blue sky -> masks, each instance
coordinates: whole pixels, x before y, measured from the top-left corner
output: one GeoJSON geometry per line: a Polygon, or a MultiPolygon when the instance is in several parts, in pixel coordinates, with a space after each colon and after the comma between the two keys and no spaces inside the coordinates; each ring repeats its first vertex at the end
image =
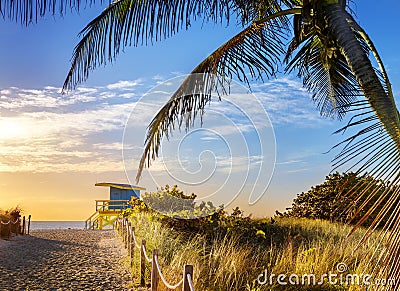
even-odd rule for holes
{"type": "MultiPolygon", "coordinates": [[[[59,91],[68,70],[73,48],[79,40],[77,33],[103,9],[100,4],[77,13],[69,13],[62,18],[49,17],[27,27],[1,19],[0,36],[2,43],[0,50],[0,127],[0,209],[19,204],[40,219],[74,219],[81,220],[90,215],[94,199],[107,198],[106,189],[95,189],[94,183],[100,181],[126,182],[121,152],[124,142],[122,138],[125,125],[132,110],[143,95],[161,82],[189,72],[212,51],[239,30],[234,26],[194,23],[190,31],[183,31],[169,39],[147,47],[128,47],[113,64],[99,68],[91,74],[87,82],[79,86],[77,90],[67,95],[60,95],[59,91]],[[65,204],[77,210],[75,214],[65,211],[65,204]],[[40,209],[53,209],[44,214],[40,209]]],[[[290,205],[296,193],[307,190],[311,185],[322,182],[331,169],[330,164],[333,154],[323,154],[342,138],[330,134],[340,127],[342,123],[320,117],[308,93],[301,89],[301,82],[294,76],[287,76],[261,84],[254,84],[255,94],[259,97],[271,120],[276,140],[276,167],[267,193],[256,205],[248,206],[248,195],[242,193],[228,208],[240,205],[248,213],[259,215],[271,215],[276,209],[283,210],[290,205]]],[[[400,58],[397,53],[399,20],[396,12],[400,6],[397,1],[384,1],[390,9],[378,9],[375,1],[355,1],[354,9],[361,24],[372,38],[383,59],[392,82],[395,95],[399,97],[400,71],[400,58]]],[[[132,159],[138,158],[144,135],[136,134],[135,145],[126,145],[125,150],[132,154],[132,159]]],[[[159,185],[176,183],[159,171],[156,164],[153,171],[159,185]]],[[[196,191],[200,196],[212,188],[211,182],[197,189],[186,185],[180,185],[185,191],[196,191]]],[[[144,176],[141,184],[151,190],[156,186],[150,176],[144,176]]],[[[238,186],[230,181],[226,191],[232,193],[238,186]]],[[[215,154],[224,147],[217,143],[213,145],[215,154]]],[[[133,183],[134,166],[127,173],[133,183]]],[[[200,154],[205,148],[192,146],[200,154]]],[[[248,144],[253,144],[249,136],[248,144]]]]}

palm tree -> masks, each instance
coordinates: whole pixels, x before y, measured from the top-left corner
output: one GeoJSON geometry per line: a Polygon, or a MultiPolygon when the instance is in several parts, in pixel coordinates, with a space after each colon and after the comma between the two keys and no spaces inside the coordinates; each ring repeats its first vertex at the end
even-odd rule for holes
{"type": "MultiPolygon", "coordinates": [[[[285,72],[297,71],[297,75],[302,78],[304,86],[310,91],[322,114],[342,119],[348,112],[354,115],[348,124],[339,131],[356,128],[357,132],[341,143],[342,149],[334,161],[335,166],[350,165],[349,169],[361,174],[367,170],[377,179],[386,181],[379,188],[366,181],[359,181],[349,192],[341,193],[366,206],[376,195],[381,195],[358,223],[362,225],[371,213],[381,209],[361,243],[367,239],[377,225],[384,223],[383,240],[385,244],[378,253],[379,269],[375,275],[389,279],[400,279],[400,267],[397,263],[400,253],[398,238],[400,234],[400,209],[395,206],[399,203],[400,161],[400,120],[389,80],[381,59],[367,33],[357,24],[349,10],[348,2],[344,0],[224,0],[162,0],[156,1],[116,0],[83,29],[81,40],[74,50],[72,65],[64,85],[64,90],[72,89],[87,78],[91,70],[107,61],[112,61],[118,54],[121,48],[128,45],[139,45],[170,36],[183,28],[188,30],[191,20],[201,17],[208,21],[219,22],[234,15],[242,22],[243,30],[216,50],[197,66],[191,73],[203,73],[202,79],[188,77],[150,123],[137,177],[139,179],[144,166],[157,156],[162,138],[167,137],[175,124],[189,128],[197,115],[202,116],[206,105],[211,101],[211,91],[229,87],[229,78],[234,77],[249,84],[249,79],[273,78],[279,66],[283,64],[285,72]],[[373,55],[380,69],[373,67],[369,54],[373,55]],[[382,221],[391,209],[396,209],[387,221],[382,221]],[[285,40],[290,37],[289,45],[285,40]]],[[[396,280],[396,287],[400,285],[400,280],[396,280]]]]}
{"type": "MultiPolygon", "coordinates": [[[[390,82],[382,61],[373,43],[365,31],[354,20],[347,0],[115,0],[96,18],[81,31],[82,39],[75,48],[71,67],[64,84],[64,91],[70,90],[88,78],[90,71],[101,65],[114,60],[122,48],[129,45],[137,46],[169,37],[182,29],[189,29],[191,21],[200,18],[217,23],[236,17],[244,29],[212,53],[194,69],[191,73],[203,73],[201,80],[188,77],[150,123],[137,177],[139,179],[144,166],[149,166],[151,160],[156,158],[161,140],[176,124],[189,128],[196,116],[202,116],[206,105],[211,101],[211,92],[222,87],[222,92],[229,87],[229,78],[234,77],[250,85],[250,80],[274,77],[279,67],[283,66],[285,73],[296,72],[312,95],[322,115],[332,116],[341,119],[347,114],[354,114],[348,124],[337,132],[344,131],[350,128],[356,131],[340,144],[341,150],[333,162],[336,167],[348,165],[349,169],[361,174],[367,170],[375,179],[385,181],[378,188],[367,181],[356,183],[352,190],[342,194],[366,206],[377,195],[381,195],[358,223],[362,224],[374,210],[381,209],[361,243],[368,238],[377,225],[384,223],[382,235],[383,246],[377,246],[379,267],[375,275],[390,279],[397,279],[395,289],[400,286],[400,266],[397,262],[400,255],[400,209],[398,205],[400,193],[400,129],[400,119],[393,95],[390,82]],[[387,221],[382,221],[392,209],[396,209],[387,221]],[[374,57],[379,69],[372,65],[370,54],[374,57]]],[[[4,13],[4,7],[15,2],[8,0],[1,0],[0,12],[4,13]]],[[[29,14],[19,11],[21,21],[32,18],[29,14]]],[[[31,1],[17,0],[22,6],[31,1]]],[[[73,0],[72,4],[79,7],[79,0],[73,0]]]]}

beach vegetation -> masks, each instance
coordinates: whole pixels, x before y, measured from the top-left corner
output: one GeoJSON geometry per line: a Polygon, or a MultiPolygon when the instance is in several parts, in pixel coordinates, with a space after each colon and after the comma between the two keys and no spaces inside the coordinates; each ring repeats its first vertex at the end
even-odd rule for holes
{"type": "MultiPolygon", "coordinates": [[[[153,212],[132,213],[128,218],[135,227],[135,234],[138,241],[145,239],[149,257],[152,249],[158,249],[162,271],[168,282],[175,283],[181,279],[183,264],[190,264],[194,266],[194,284],[196,290],[212,291],[219,290],[241,291],[282,290],[363,290],[356,285],[340,283],[332,284],[323,276],[330,273],[343,274],[337,270],[338,266],[346,266],[345,274],[355,274],[360,275],[371,270],[364,259],[371,256],[378,239],[377,235],[372,235],[369,241],[354,252],[360,239],[366,233],[364,228],[357,229],[351,237],[347,239],[347,234],[351,231],[351,227],[340,223],[317,219],[297,218],[293,217],[254,219],[243,215],[233,216],[224,212],[212,217],[186,220],[184,228],[179,219],[171,217],[167,219],[164,215],[159,216],[153,212]],[[275,279],[280,273],[288,278],[292,275],[301,278],[305,274],[312,275],[321,280],[321,284],[310,284],[282,285],[275,279]],[[269,280],[271,274],[275,274],[274,279],[269,280]],[[268,281],[263,279],[268,274],[268,281]]],[[[140,255],[137,250],[134,255],[132,270],[134,283],[139,286],[140,255]]],[[[146,282],[150,282],[150,266],[148,263],[146,273],[146,282]]],[[[169,290],[161,285],[158,290],[169,290]]]]}
{"type": "MultiPolygon", "coordinates": [[[[277,216],[290,217],[309,218],[322,219],[332,221],[355,224],[360,221],[378,200],[382,200],[384,204],[388,202],[389,198],[395,193],[396,188],[389,189],[392,195],[384,195],[387,190],[382,180],[376,180],[371,176],[367,174],[359,176],[352,172],[346,173],[341,173],[338,172],[328,175],[323,183],[311,187],[310,191],[299,193],[293,201],[292,206],[286,209],[284,213],[277,212],[277,216]],[[371,186],[365,194],[367,198],[372,193],[378,188],[378,193],[367,200],[367,204],[364,200],[354,200],[347,196],[341,195],[344,192],[348,192],[359,183],[364,183],[367,181],[371,186]]],[[[372,224],[379,214],[379,208],[368,214],[368,216],[364,221],[362,225],[367,226],[372,224]]],[[[385,222],[389,219],[389,215],[395,210],[393,205],[392,208],[381,221],[378,227],[383,227],[385,222]]]]}
{"type": "MultiPolygon", "coordinates": [[[[10,221],[14,222],[20,218],[21,216],[22,209],[18,206],[17,207],[11,208],[6,210],[0,209],[0,224],[1,222],[5,223],[9,223],[10,221]]],[[[6,225],[5,224],[1,226],[0,227],[0,239],[8,237],[9,228],[4,226],[6,225]]]]}

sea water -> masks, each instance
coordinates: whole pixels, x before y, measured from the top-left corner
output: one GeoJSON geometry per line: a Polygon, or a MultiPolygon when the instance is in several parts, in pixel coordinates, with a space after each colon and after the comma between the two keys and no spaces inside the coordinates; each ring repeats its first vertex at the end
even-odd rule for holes
{"type": "Polygon", "coordinates": [[[30,230],[47,229],[84,229],[85,227],[85,222],[81,221],[31,221],[30,228],[30,230]]]}

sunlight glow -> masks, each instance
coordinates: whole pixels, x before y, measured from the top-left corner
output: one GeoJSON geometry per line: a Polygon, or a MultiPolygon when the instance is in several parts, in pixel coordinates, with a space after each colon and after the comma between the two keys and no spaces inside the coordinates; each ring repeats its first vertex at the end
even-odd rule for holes
{"type": "Polygon", "coordinates": [[[5,120],[0,120],[0,140],[10,140],[19,138],[23,137],[25,132],[26,132],[25,127],[20,123],[16,121],[3,119],[5,120]]]}

